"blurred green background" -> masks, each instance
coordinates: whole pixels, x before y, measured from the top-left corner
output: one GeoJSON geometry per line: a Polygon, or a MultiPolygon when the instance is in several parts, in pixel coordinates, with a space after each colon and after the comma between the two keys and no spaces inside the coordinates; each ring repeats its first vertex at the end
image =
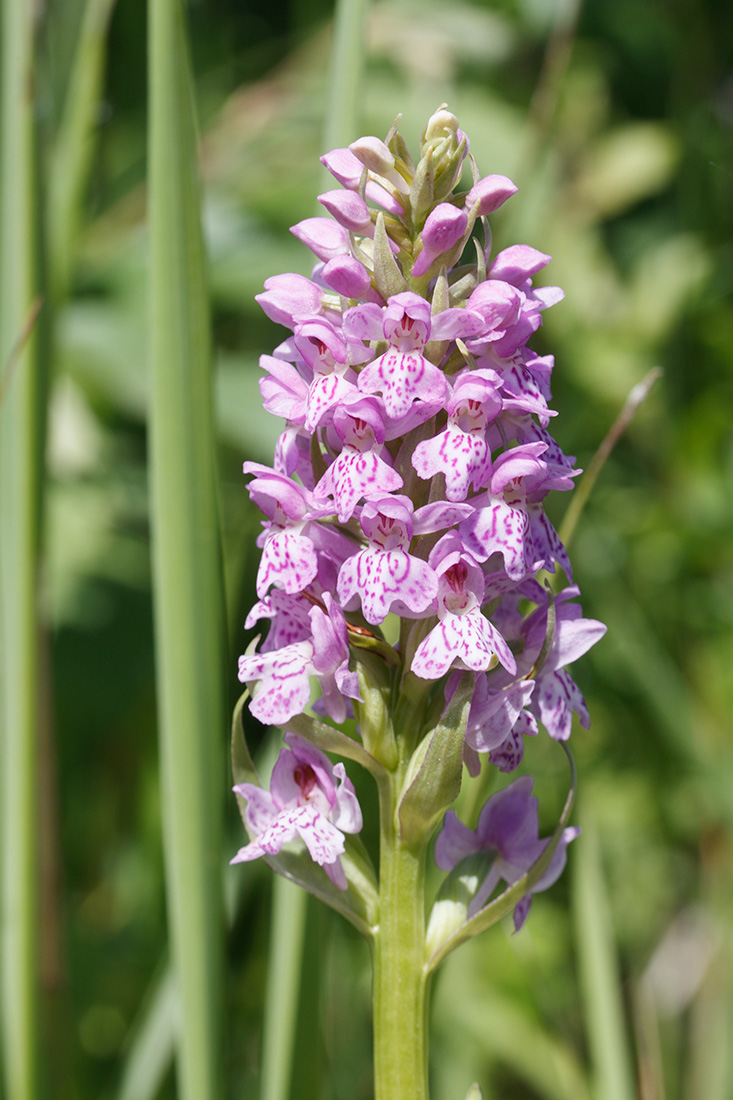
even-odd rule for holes
{"type": "MultiPolygon", "coordinates": [[[[654,365],[665,371],[607,464],[584,515],[572,550],[586,614],[608,621],[608,636],[576,669],[592,714],[592,730],[573,735],[580,776],[579,819],[585,830],[563,882],[537,900],[521,936],[499,926],[452,957],[435,985],[433,1049],[435,1100],[462,1100],[472,1080],[481,1080],[487,1100],[613,1100],[588,1084],[594,1058],[587,906],[580,904],[583,843],[595,879],[592,926],[611,929],[625,1025],[643,1100],[729,1100],[733,1093],[732,877],[733,499],[732,371],[733,9],[723,0],[505,0],[450,3],[392,0],[370,6],[360,133],[384,136],[397,112],[412,147],[431,112],[445,100],[469,135],[480,170],[512,176],[521,191],[492,221],[496,248],[523,241],[554,255],[546,277],[566,290],[533,345],[555,355],[555,436],[585,466],[635,383],[654,365]]],[[[144,4],[127,0],[112,10],[105,82],[79,249],[69,297],[59,315],[48,454],[49,477],[45,580],[51,705],[41,753],[45,1061],[51,1096],[85,1099],[119,1097],[131,1051],[141,1074],[127,1100],[175,1096],[166,1001],[154,1030],[147,1015],[167,956],[160,828],[146,476],[146,49],[144,4]]],[[[259,408],[258,359],[283,337],[252,300],[269,274],[310,270],[310,254],[289,235],[288,226],[314,213],[316,193],[329,187],[321,168],[332,11],[329,0],[196,0],[189,13],[198,105],[211,285],[233,705],[244,618],[253,601],[258,517],[250,507],[240,467],[245,459],[269,462],[279,425],[259,408]]],[[[309,903],[301,1014],[291,1100],[370,1097],[369,966],[367,951],[343,921],[309,903]]],[[[226,1071],[231,1097],[257,1096],[271,888],[268,869],[252,865],[225,871],[235,917],[228,949],[226,1071]]],[[[82,12],[80,0],[51,0],[44,14],[39,119],[47,139],[57,127],[82,12]]],[[[540,738],[528,751],[547,832],[565,796],[566,770],[560,754],[540,738]]],[[[223,864],[243,841],[231,798],[223,864]]],[[[550,505],[559,521],[566,501],[550,505]]],[[[253,721],[252,745],[264,739],[253,721]]]]}

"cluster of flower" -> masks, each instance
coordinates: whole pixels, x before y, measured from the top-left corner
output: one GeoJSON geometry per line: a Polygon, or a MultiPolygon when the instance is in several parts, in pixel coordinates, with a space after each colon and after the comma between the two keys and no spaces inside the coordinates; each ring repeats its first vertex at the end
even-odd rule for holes
{"type": "MultiPolygon", "coordinates": [[[[551,258],[527,245],[511,246],[492,258],[487,218],[517,190],[504,175],[478,177],[466,137],[449,111],[441,109],[428,121],[416,166],[394,127],[385,142],[369,136],[321,158],[341,187],[318,197],[331,217],[305,219],[291,230],[318,258],[311,280],[292,273],[269,278],[258,300],[267,315],[293,332],[271,355],[262,356],[264,408],[286,420],[272,468],[248,461],[249,494],[265,515],[256,603],[245,625],[269,618],[269,631],[258,652],[240,657],[239,678],[254,687],[250,711],[265,724],[282,725],[309,706],[313,677],[321,688],[317,707],[337,724],[359,711],[360,689],[355,662],[366,639],[387,646],[388,615],[401,619],[400,641],[391,648],[403,674],[450,699],[462,674],[473,673],[475,684],[464,748],[465,764],[476,775],[482,752],[502,771],[513,772],[523,757],[523,736],[538,734],[538,720],[555,740],[568,739],[573,710],[587,727],[586,705],[566,667],[602,636],[604,625],[582,617],[567,555],[542,506],[550,489],[571,489],[577,470],[549,433],[551,356],[539,356],[526,345],[546,308],[563,298],[558,287],[533,287],[533,278],[551,258]],[[562,568],[569,584],[552,601],[537,575],[562,568]],[[467,163],[474,170],[472,187],[457,191],[467,163]]],[[[299,833],[335,881],[341,882],[338,841],[317,847],[312,824],[319,816],[349,832],[361,826],[345,776],[337,793],[329,760],[306,742],[290,739],[287,788],[264,796],[239,788],[251,808],[247,823],[255,840],[234,858],[253,859],[299,833]],[[321,815],[299,813],[315,792],[323,804],[321,815]]],[[[462,845],[457,841],[437,848],[446,870],[462,845]]]]}

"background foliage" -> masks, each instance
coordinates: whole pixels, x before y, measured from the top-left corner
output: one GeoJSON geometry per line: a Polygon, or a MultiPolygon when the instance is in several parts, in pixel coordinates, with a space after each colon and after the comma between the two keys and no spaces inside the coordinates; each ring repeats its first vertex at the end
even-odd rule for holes
{"type": "MultiPolygon", "coordinates": [[[[610,1004],[620,992],[625,1032],[643,1100],[725,1100],[733,1093],[731,948],[733,633],[731,289],[733,184],[733,12],[723,0],[584,0],[499,0],[450,4],[385,0],[371,6],[360,133],[384,135],[398,110],[412,143],[441,100],[457,114],[482,171],[510,175],[521,191],[492,221],[497,248],[522,240],[554,255],[547,277],[567,291],[534,344],[556,355],[557,438],[585,467],[631,387],[655,364],[665,372],[606,467],[586,510],[573,549],[586,613],[609,622],[608,636],[577,669],[594,724],[573,736],[581,783],[579,818],[585,829],[565,880],[535,901],[531,921],[519,937],[499,928],[460,950],[438,979],[434,1004],[435,1100],[460,1100],[475,1078],[491,1099],[622,1098],[598,1066],[599,965],[608,964],[610,1004]]],[[[41,754],[42,932],[46,1087],[59,1098],[175,1096],[171,1046],[172,999],[164,978],[166,943],[155,715],[145,417],[149,389],[145,337],[148,305],[145,214],[146,81],[144,5],[129,0],[112,11],[104,86],[78,251],[57,327],[49,441],[44,601],[48,624],[49,722],[41,754]]],[[[287,228],[314,212],[314,195],[329,187],[320,168],[332,11],[328,1],[197,0],[189,12],[199,117],[212,302],[232,705],[238,693],[235,656],[244,650],[243,618],[254,599],[258,518],[250,508],[240,469],[245,458],[268,462],[279,426],[259,408],[258,357],[282,337],[252,301],[268,274],[309,270],[309,255],[287,228]]],[[[369,971],[366,950],[339,919],[309,903],[292,1099],[370,1096],[369,971]]],[[[242,838],[232,798],[222,865],[233,914],[227,968],[226,1074],[230,1096],[257,1096],[272,884],[263,867],[223,869],[242,838]]],[[[44,16],[39,118],[46,151],[57,131],[81,20],[80,0],[51,1],[44,16]]],[[[547,826],[564,799],[565,765],[540,743],[529,753],[547,826]]]]}

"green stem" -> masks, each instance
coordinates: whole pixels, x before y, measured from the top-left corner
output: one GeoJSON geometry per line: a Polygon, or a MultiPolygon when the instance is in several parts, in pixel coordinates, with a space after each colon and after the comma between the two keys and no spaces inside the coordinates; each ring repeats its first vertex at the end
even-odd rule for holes
{"type": "Polygon", "coordinates": [[[427,977],[425,971],[425,922],[424,901],[425,849],[413,850],[402,843],[394,828],[396,784],[384,782],[380,789],[381,816],[380,875],[380,919],[373,950],[374,982],[374,1052],[375,1100],[427,1100],[427,977]]]}
{"type": "Polygon", "coordinates": [[[39,1091],[38,996],[38,800],[37,771],[41,681],[39,644],[38,573],[43,467],[44,392],[35,320],[37,312],[37,225],[34,102],[34,8],[24,0],[5,0],[2,7],[0,170],[0,414],[0,655],[2,814],[2,1053],[0,1057],[7,1100],[33,1100],[39,1091]]]}

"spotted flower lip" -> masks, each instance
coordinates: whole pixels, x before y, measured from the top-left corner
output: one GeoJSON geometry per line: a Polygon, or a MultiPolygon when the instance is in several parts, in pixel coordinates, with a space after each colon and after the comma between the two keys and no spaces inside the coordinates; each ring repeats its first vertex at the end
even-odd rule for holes
{"type": "Polygon", "coordinates": [[[266,855],[277,855],[285,844],[299,837],[305,844],[313,860],[322,866],[334,884],[341,890],[347,889],[347,880],[340,859],[345,849],[344,833],[357,834],[363,826],[362,814],[354,789],[342,763],[332,764],[324,754],[298,735],[285,733],[286,747],[280,754],[273,770],[269,792],[251,783],[239,783],[232,789],[246,801],[245,822],[253,839],[234,856],[230,863],[248,862],[266,855]]]}

